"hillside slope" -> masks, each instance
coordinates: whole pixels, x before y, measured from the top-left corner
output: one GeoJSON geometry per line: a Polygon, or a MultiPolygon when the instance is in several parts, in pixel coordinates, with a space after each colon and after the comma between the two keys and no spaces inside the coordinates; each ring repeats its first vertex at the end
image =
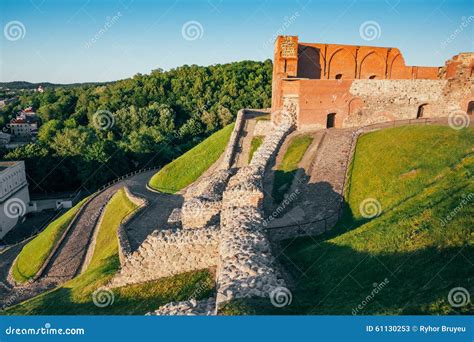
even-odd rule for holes
{"type": "Polygon", "coordinates": [[[175,193],[197,180],[210,166],[216,162],[224,151],[235,124],[230,124],[212,135],[196,146],[165,166],[150,179],[149,185],[152,189],[167,193],[175,193]]]}
{"type": "Polygon", "coordinates": [[[23,248],[16,259],[12,271],[12,278],[18,283],[23,283],[34,277],[39,271],[68,226],[76,214],[88,198],[85,198],[80,202],[46,227],[44,231],[40,233],[23,247],[23,248]]]}
{"type": "Polygon", "coordinates": [[[474,168],[474,129],[457,131],[442,126],[420,127],[409,126],[379,131],[362,136],[358,141],[346,195],[348,201],[343,218],[333,230],[322,236],[283,241],[279,257],[291,277],[292,304],[283,308],[275,308],[266,300],[232,303],[223,312],[229,314],[246,313],[293,314],[355,314],[359,315],[382,314],[439,314],[472,313],[474,309],[471,303],[458,308],[450,305],[448,297],[451,289],[461,287],[472,293],[474,289],[474,235],[472,229],[474,225],[474,186],[472,179],[474,168]]]}
{"type": "Polygon", "coordinates": [[[122,188],[117,192],[106,207],[103,219],[98,232],[94,252],[86,271],[59,287],[17,305],[6,310],[5,314],[18,315],[44,315],[99,314],[103,315],[120,314],[145,314],[168,302],[187,299],[193,296],[208,297],[213,287],[212,274],[207,270],[196,271],[145,283],[106,290],[102,288],[118,270],[120,266],[118,251],[117,229],[122,219],[131,213],[136,209],[136,205],[130,201],[122,188]],[[199,287],[202,291],[197,294],[195,289],[199,287]]]}

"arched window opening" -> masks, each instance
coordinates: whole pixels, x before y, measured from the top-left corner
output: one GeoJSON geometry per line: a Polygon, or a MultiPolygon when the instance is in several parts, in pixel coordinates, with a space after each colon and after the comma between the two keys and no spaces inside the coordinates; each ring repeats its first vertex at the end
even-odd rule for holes
{"type": "Polygon", "coordinates": [[[467,113],[469,115],[473,115],[474,113],[474,101],[470,101],[468,104],[467,113]]]}
{"type": "Polygon", "coordinates": [[[335,119],[336,113],[329,113],[327,116],[327,123],[326,127],[328,128],[332,128],[335,127],[335,119]]]}
{"type": "Polygon", "coordinates": [[[418,107],[417,116],[416,118],[421,118],[423,117],[426,104],[423,104],[418,107]]]}

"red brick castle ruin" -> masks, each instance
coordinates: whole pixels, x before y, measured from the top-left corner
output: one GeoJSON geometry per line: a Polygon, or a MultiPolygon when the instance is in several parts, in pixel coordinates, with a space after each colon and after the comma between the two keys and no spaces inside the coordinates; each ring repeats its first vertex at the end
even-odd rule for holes
{"type": "Polygon", "coordinates": [[[474,53],[461,53],[448,60],[443,67],[429,67],[407,66],[400,51],[396,48],[309,43],[300,43],[297,36],[279,36],[275,43],[272,92],[272,120],[277,124],[280,120],[280,113],[283,106],[290,104],[296,107],[296,116],[297,128],[301,130],[336,127],[340,128],[360,126],[387,121],[410,119],[425,117],[446,117],[453,113],[473,114],[474,102],[474,53]]]}

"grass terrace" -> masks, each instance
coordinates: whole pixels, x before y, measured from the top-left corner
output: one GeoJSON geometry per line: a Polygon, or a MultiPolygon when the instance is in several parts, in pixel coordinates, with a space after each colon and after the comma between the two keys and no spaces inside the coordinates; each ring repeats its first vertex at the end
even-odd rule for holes
{"type": "Polygon", "coordinates": [[[50,224],[40,233],[23,247],[23,248],[16,259],[12,269],[12,276],[16,282],[23,283],[34,277],[39,271],[49,256],[70,223],[83,204],[89,199],[85,198],[65,213],[50,224]]]}
{"type": "Polygon", "coordinates": [[[211,166],[216,162],[224,151],[235,124],[231,124],[213,134],[202,142],[167,165],[154,175],[149,182],[149,186],[153,189],[167,193],[175,193],[189,185],[195,181],[211,166]]]}
{"type": "Polygon", "coordinates": [[[405,126],[378,131],[364,135],[358,141],[346,191],[347,204],[343,218],[334,229],[320,236],[283,241],[280,250],[285,250],[280,261],[292,277],[292,304],[282,308],[274,308],[267,298],[232,302],[223,310],[223,314],[263,314],[374,315],[407,315],[474,314],[472,302],[458,308],[451,306],[448,299],[450,290],[456,287],[462,287],[472,294],[474,290],[474,185],[472,177],[474,173],[474,129],[465,129],[458,131],[442,126],[405,126]]]}
{"type": "Polygon", "coordinates": [[[313,140],[312,136],[306,135],[299,135],[292,138],[282,160],[275,170],[272,194],[273,199],[278,203],[282,202],[286,193],[290,188],[297,170],[298,169],[298,165],[313,140]]]}
{"type": "Polygon", "coordinates": [[[248,163],[250,163],[256,150],[261,146],[264,140],[264,137],[262,136],[254,136],[251,141],[251,145],[250,147],[249,154],[248,163]]]}
{"type": "Polygon", "coordinates": [[[120,264],[118,250],[117,230],[121,220],[136,209],[136,205],[130,201],[122,188],[114,195],[105,210],[104,217],[99,228],[94,252],[90,263],[85,272],[57,288],[5,310],[5,314],[18,315],[88,315],[92,314],[103,315],[142,315],[157,308],[161,305],[173,301],[187,300],[191,297],[208,298],[213,290],[213,273],[208,270],[203,270],[191,272],[136,285],[131,285],[113,289],[108,292],[101,289],[113,276],[119,270],[120,264]],[[103,308],[94,304],[94,297],[101,303],[99,295],[106,304],[103,308]]]}

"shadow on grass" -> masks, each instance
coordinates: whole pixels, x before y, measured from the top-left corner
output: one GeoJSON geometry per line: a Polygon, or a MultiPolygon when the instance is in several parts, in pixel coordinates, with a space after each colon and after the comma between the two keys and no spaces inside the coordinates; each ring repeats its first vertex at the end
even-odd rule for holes
{"type": "MultiPolygon", "coordinates": [[[[6,310],[3,314],[10,315],[141,315],[155,310],[160,306],[170,302],[187,300],[191,298],[199,299],[208,298],[214,294],[213,270],[200,270],[139,284],[110,289],[106,289],[95,283],[88,283],[88,279],[76,279],[69,283],[6,310]],[[75,285],[76,280],[84,280],[86,284],[75,285]]],[[[93,274],[88,276],[93,278],[93,274]]]]}
{"type": "Polygon", "coordinates": [[[295,283],[291,287],[291,303],[280,308],[272,305],[270,298],[256,298],[236,300],[226,305],[219,313],[225,315],[364,315],[399,315],[460,314],[465,315],[474,313],[474,306],[466,301],[465,305],[458,308],[451,306],[448,298],[450,290],[456,287],[462,287],[472,294],[474,290],[474,266],[466,261],[465,256],[474,255],[474,247],[466,245],[462,247],[442,249],[430,248],[404,253],[370,254],[360,252],[348,247],[325,242],[321,243],[307,240],[304,244],[300,243],[296,246],[289,245],[289,254],[298,250],[291,261],[283,257],[281,261],[292,275],[295,283]]]}
{"type": "Polygon", "coordinates": [[[289,171],[275,170],[274,175],[273,187],[272,192],[272,196],[275,202],[279,204],[284,200],[285,194],[289,191],[292,184],[294,178],[298,170],[289,171]]]}

